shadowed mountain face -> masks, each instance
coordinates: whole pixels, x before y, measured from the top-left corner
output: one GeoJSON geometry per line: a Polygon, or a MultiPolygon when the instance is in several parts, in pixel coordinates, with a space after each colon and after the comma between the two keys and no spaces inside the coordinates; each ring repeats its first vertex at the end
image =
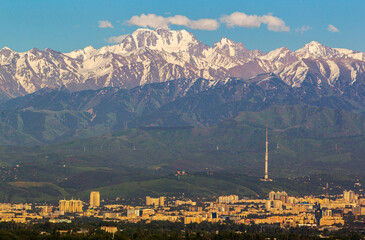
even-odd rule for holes
{"type": "Polygon", "coordinates": [[[43,89],[35,93],[10,100],[0,105],[0,129],[2,133],[0,139],[3,144],[12,144],[29,145],[65,141],[73,138],[94,136],[122,130],[127,128],[154,127],[198,127],[211,126],[227,119],[235,117],[241,112],[256,112],[264,110],[271,106],[280,106],[304,104],[319,107],[327,107],[342,111],[354,111],[360,113],[364,112],[364,89],[356,83],[349,87],[345,93],[316,91],[310,86],[304,85],[300,88],[293,88],[286,84],[273,74],[264,74],[245,80],[226,79],[222,80],[188,79],[182,79],[160,83],[148,84],[131,89],[109,88],[76,92],[71,92],[65,88],[57,89],[43,89]]]}
{"type": "MultiPolygon", "coordinates": [[[[265,126],[269,127],[270,176],[278,180],[275,184],[285,190],[290,189],[295,193],[319,192],[324,183],[286,177],[323,174],[334,174],[334,181],[342,181],[338,176],[363,176],[364,170],[365,118],[363,114],[363,89],[355,84],[344,94],[330,93],[326,95],[303,88],[292,88],[273,74],[263,74],[247,80],[228,79],[224,80],[184,79],[145,85],[131,89],[109,88],[76,92],[71,92],[65,88],[57,89],[44,89],[29,95],[9,100],[0,106],[0,141],[4,146],[0,147],[2,190],[0,196],[4,201],[17,200],[53,199],[66,194],[86,196],[90,189],[98,189],[105,195],[113,198],[121,196],[140,196],[165,192],[213,195],[232,192],[249,195],[266,194],[267,185],[262,185],[258,179],[262,175],[265,143],[265,126]],[[170,175],[178,170],[185,170],[194,174],[180,179],[170,175]],[[311,182],[304,189],[301,181],[311,182]]],[[[352,184],[348,178],[345,184],[352,184]]]]}
{"type": "Polygon", "coordinates": [[[240,112],[237,116],[208,127],[150,127],[125,130],[90,138],[76,139],[61,144],[30,147],[1,146],[0,153],[2,166],[0,174],[1,182],[0,199],[39,199],[39,196],[54,198],[68,193],[74,196],[82,196],[85,200],[91,189],[99,189],[104,197],[111,197],[155,195],[164,193],[177,194],[210,195],[232,193],[249,195],[266,194],[273,187],[291,191],[293,194],[314,193],[322,193],[325,181],[332,174],[331,187],[347,178],[346,187],[354,185],[347,176],[364,177],[365,136],[364,116],[341,110],[303,105],[280,106],[274,105],[257,112],[247,111],[240,112]],[[265,147],[265,125],[269,128],[269,175],[276,180],[271,185],[263,184],[259,179],[263,174],[265,147]],[[178,170],[189,171],[189,176],[179,178],[172,175],[178,170]],[[319,174],[327,174],[323,177],[314,177],[319,174]],[[43,194],[30,195],[39,192],[43,194]]]}
{"type": "Polygon", "coordinates": [[[224,38],[210,47],[197,40],[192,34],[185,31],[155,30],[141,29],[125,37],[120,44],[96,49],[89,47],[69,53],[62,53],[47,49],[43,51],[35,49],[22,53],[17,53],[7,48],[0,50],[0,98],[4,99],[25,95],[5,102],[0,107],[0,143],[29,145],[63,141],[77,137],[85,137],[98,135],[127,128],[142,127],[161,127],[210,126],[237,115],[240,111],[259,111],[273,105],[307,104],[320,107],[327,107],[363,113],[365,91],[364,54],[346,49],[333,49],[314,42],[308,43],[302,48],[294,52],[284,47],[265,54],[257,50],[247,50],[243,45],[224,38]]]}
{"type": "MultiPolygon", "coordinates": [[[[35,199],[33,191],[43,198],[52,198],[69,193],[99,188],[111,197],[117,197],[122,191],[125,196],[166,192],[176,193],[209,194],[238,192],[253,195],[265,193],[267,186],[257,181],[262,172],[265,126],[269,128],[270,173],[275,178],[313,174],[335,174],[337,180],[346,174],[364,176],[365,136],[365,57],[363,53],[345,49],[333,49],[312,41],[294,52],[284,47],[267,53],[246,49],[243,45],[224,38],[211,47],[203,44],[187,31],[153,30],[141,29],[125,37],[120,44],[96,49],[89,47],[69,53],[35,49],[22,53],[17,53],[7,48],[0,50],[0,144],[1,182],[0,199],[35,199]],[[186,170],[195,174],[180,179],[170,175],[177,170],[186,170]]],[[[276,182],[285,189],[302,189],[300,180],[293,178],[276,182]]],[[[316,187],[320,189],[320,184],[316,182],[305,190],[309,192],[316,187]]]]}

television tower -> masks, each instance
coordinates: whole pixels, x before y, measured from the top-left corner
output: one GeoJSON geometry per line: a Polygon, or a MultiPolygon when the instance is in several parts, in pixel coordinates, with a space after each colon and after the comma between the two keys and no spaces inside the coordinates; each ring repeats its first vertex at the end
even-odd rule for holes
{"type": "Polygon", "coordinates": [[[266,126],[266,145],[265,160],[265,180],[269,179],[268,178],[268,130],[266,126]]]}
{"type": "Polygon", "coordinates": [[[264,181],[271,181],[273,180],[269,179],[268,174],[268,129],[266,126],[266,144],[265,159],[265,175],[263,179],[260,180],[264,181]]]}

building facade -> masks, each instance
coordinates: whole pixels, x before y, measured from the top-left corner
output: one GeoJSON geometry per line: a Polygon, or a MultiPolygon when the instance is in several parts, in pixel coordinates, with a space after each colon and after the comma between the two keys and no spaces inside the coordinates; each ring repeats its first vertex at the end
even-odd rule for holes
{"type": "Polygon", "coordinates": [[[90,207],[99,207],[100,205],[100,192],[94,191],[93,190],[90,194],[90,207]]]}
{"type": "Polygon", "coordinates": [[[59,203],[59,210],[64,212],[67,213],[71,213],[82,212],[83,210],[83,204],[81,200],[76,200],[73,199],[69,200],[60,200],[59,203]]]}

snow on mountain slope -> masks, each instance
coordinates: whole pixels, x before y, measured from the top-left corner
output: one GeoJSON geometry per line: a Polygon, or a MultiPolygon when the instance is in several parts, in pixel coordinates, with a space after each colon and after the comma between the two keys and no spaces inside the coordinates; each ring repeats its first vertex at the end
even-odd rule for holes
{"type": "Polygon", "coordinates": [[[335,60],[331,59],[310,59],[308,58],[300,60],[288,65],[277,71],[274,73],[290,86],[297,88],[302,86],[304,82],[308,85],[312,86],[318,89],[329,88],[329,87],[341,94],[348,87],[357,81],[360,83],[365,84],[365,62],[353,59],[344,58],[335,60]]]}
{"type": "Polygon", "coordinates": [[[312,41],[304,46],[300,49],[294,52],[300,58],[331,58],[340,57],[343,55],[335,49],[330,48],[319,43],[315,41],[312,41]]]}
{"type": "Polygon", "coordinates": [[[285,47],[284,47],[273,50],[260,58],[271,62],[278,68],[282,67],[283,65],[292,63],[298,60],[298,58],[296,54],[285,47]]]}
{"type": "Polygon", "coordinates": [[[349,58],[351,58],[362,61],[365,61],[365,53],[352,50],[340,48],[333,48],[336,50],[340,53],[344,55],[349,58]]]}
{"type": "Polygon", "coordinates": [[[88,89],[97,89],[105,87],[116,87],[131,88],[148,83],[161,82],[179,78],[187,78],[224,79],[228,77],[235,77],[247,79],[263,73],[275,73],[286,83],[293,87],[301,87],[303,82],[313,84],[318,88],[323,88],[324,85],[332,87],[341,86],[343,88],[358,81],[364,82],[364,70],[365,54],[351,50],[336,48],[330,48],[314,41],[307,44],[300,49],[294,52],[285,47],[277,49],[265,54],[257,50],[247,50],[243,44],[224,38],[217,42],[211,47],[197,40],[193,34],[184,30],[178,31],[163,29],[152,30],[148,29],[140,29],[131,34],[125,35],[119,44],[96,49],[91,46],[68,53],[62,53],[48,49],[43,50],[33,49],[26,52],[18,53],[6,47],[0,50],[0,92],[9,97],[14,97],[33,92],[45,87],[52,88],[63,86],[73,91],[88,89]]]}
{"type": "Polygon", "coordinates": [[[0,56],[2,69],[1,73],[6,76],[6,82],[12,82],[11,86],[17,86],[17,89],[0,88],[4,93],[11,97],[33,92],[39,89],[46,87],[54,88],[71,83],[76,84],[80,83],[82,77],[76,73],[77,70],[80,66],[81,62],[75,59],[70,58],[59,52],[54,51],[50,49],[46,49],[42,51],[34,48],[26,52],[19,53],[13,52],[8,49],[2,49],[0,52],[0,56]]]}
{"type": "Polygon", "coordinates": [[[205,57],[208,64],[213,68],[218,68],[222,67],[226,69],[229,69],[237,66],[242,65],[250,61],[263,55],[263,53],[258,50],[247,50],[242,43],[236,43],[233,41],[226,38],[222,38],[219,42],[214,43],[213,47],[206,49],[203,53],[205,57]]]}
{"type": "Polygon", "coordinates": [[[77,50],[69,53],[65,53],[66,56],[73,58],[82,60],[90,58],[96,54],[97,52],[98,51],[91,46],[89,46],[83,49],[77,50]]]}
{"type": "Polygon", "coordinates": [[[148,29],[137,29],[134,33],[126,35],[123,40],[119,44],[111,46],[106,46],[96,50],[91,47],[90,46],[82,50],[78,50],[65,54],[68,56],[76,58],[85,59],[90,57],[93,55],[98,55],[110,52],[124,56],[128,56],[134,53],[137,49],[146,47],[152,50],[164,51],[173,54],[179,54],[184,52],[188,52],[192,55],[197,55],[202,52],[203,49],[208,47],[196,39],[194,35],[184,30],[178,31],[174,31],[163,29],[152,30],[148,29]]]}

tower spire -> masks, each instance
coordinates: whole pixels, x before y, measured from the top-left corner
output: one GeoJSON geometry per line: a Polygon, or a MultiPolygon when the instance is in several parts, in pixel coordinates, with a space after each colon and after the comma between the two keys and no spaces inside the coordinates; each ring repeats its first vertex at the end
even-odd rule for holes
{"type": "Polygon", "coordinates": [[[265,180],[268,180],[268,129],[266,126],[266,144],[265,159],[265,180]]]}
{"type": "Polygon", "coordinates": [[[260,180],[265,181],[273,181],[269,178],[268,173],[268,153],[269,155],[268,146],[269,142],[268,141],[268,128],[266,125],[266,139],[265,146],[266,144],[265,159],[265,174],[263,179],[260,180]]]}

